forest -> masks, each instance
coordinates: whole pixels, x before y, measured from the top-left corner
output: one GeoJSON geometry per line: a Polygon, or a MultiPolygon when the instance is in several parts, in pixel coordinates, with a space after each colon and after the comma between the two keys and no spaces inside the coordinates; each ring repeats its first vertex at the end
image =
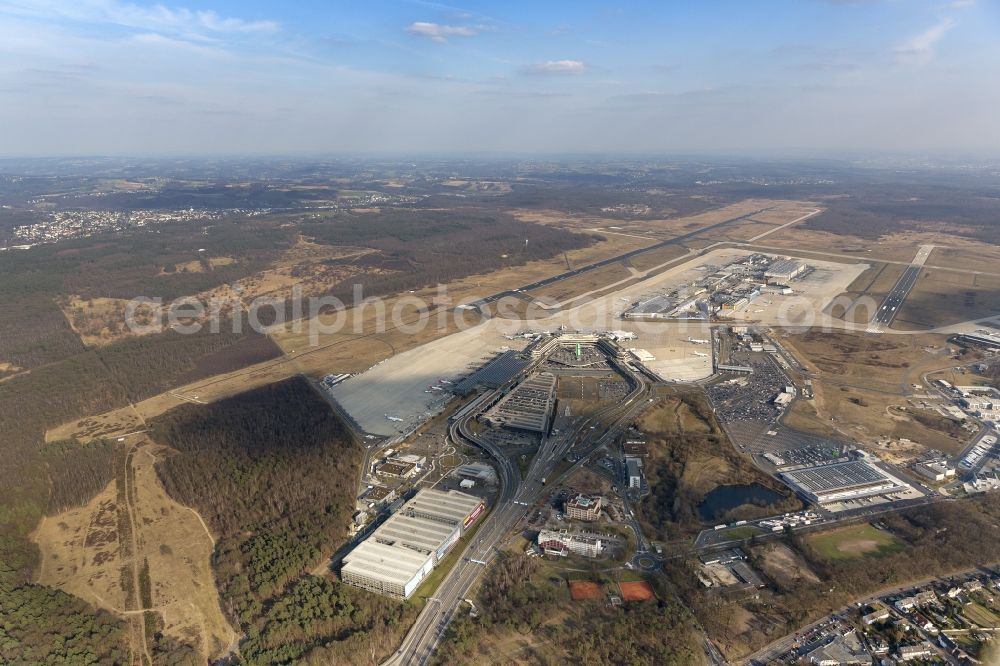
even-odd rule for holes
{"type": "Polygon", "coordinates": [[[996,222],[1000,214],[1000,199],[995,190],[982,190],[936,185],[912,185],[894,184],[882,186],[869,185],[856,187],[849,196],[824,199],[825,211],[803,223],[806,228],[838,234],[858,236],[868,239],[876,239],[887,234],[920,230],[936,225],[947,224],[949,232],[991,244],[1000,244],[1000,225],[996,222]]]}
{"type": "Polygon", "coordinates": [[[419,209],[390,209],[377,214],[343,212],[326,219],[305,219],[300,226],[302,232],[317,242],[330,245],[362,245],[380,251],[369,268],[386,268],[389,272],[375,271],[360,273],[331,287],[331,293],[346,302],[350,300],[352,284],[362,284],[366,296],[380,296],[450,281],[466,276],[546,258],[593,243],[597,237],[572,233],[552,227],[521,222],[504,213],[483,209],[429,210],[419,209]]]}
{"type": "Polygon", "coordinates": [[[240,651],[247,664],[296,663],[314,651],[327,656],[342,655],[349,664],[354,658],[370,661],[372,652],[391,650],[395,632],[404,631],[416,610],[410,606],[307,574],[344,541],[351,518],[362,455],[360,447],[325,402],[303,378],[293,378],[207,405],[186,404],[150,422],[151,438],[178,451],[156,467],[166,491],[180,503],[196,508],[217,537],[213,564],[225,612],[248,636],[240,651]]]}
{"type": "MultiPolygon", "coordinates": [[[[657,600],[629,603],[619,607],[609,607],[606,600],[570,601],[565,580],[546,572],[539,561],[521,554],[503,553],[487,572],[478,594],[478,617],[462,611],[451,623],[434,657],[434,663],[441,666],[454,664],[467,665],[480,664],[494,659],[483,642],[501,640],[508,635],[527,637],[539,647],[521,651],[518,656],[527,663],[550,666],[572,663],[590,666],[613,664],[687,666],[702,661],[697,635],[690,613],[676,602],[657,600]]],[[[659,597],[665,598],[669,595],[661,588],[659,597]]]]}

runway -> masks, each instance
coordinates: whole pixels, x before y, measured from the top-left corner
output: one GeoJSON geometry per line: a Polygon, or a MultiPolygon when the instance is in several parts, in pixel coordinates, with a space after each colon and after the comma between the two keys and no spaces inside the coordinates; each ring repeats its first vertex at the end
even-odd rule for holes
{"type": "Polygon", "coordinates": [[[884,329],[889,327],[897,315],[903,303],[915,284],[925,263],[936,246],[929,245],[921,245],[910,265],[901,275],[892,289],[886,296],[882,304],[876,312],[869,324],[867,333],[881,333],[884,329]]]}

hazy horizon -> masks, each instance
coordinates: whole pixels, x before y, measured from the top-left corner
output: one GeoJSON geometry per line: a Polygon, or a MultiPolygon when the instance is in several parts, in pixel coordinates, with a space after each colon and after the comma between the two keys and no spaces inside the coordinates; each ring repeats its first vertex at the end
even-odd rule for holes
{"type": "Polygon", "coordinates": [[[448,5],[417,1],[346,7],[306,1],[279,7],[263,2],[155,3],[108,0],[0,0],[0,87],[6,95],[0,119],[6,129],[0,152],[9,156],[295,156],[315,158],[332,155],[689,155],[839,158],[880,154],[976,156],[1000,154],[1000,88],[988,82],[1000,80],[1000,11],[993,0],[914,1],[838,0],[696,3],[638,3],[622,8],[589,1],[558,8],[526,3],[448,5]]]}

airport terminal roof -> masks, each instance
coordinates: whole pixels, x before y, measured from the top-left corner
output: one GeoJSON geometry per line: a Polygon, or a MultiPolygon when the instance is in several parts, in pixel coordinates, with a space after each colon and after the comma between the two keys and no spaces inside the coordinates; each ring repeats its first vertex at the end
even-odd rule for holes
{"type": "Polygon", "coordinates": [[[518,375],[530,362],[515,351],[508,351],[501,354],[464,379],[455,386],[455,392],[461,395],[465,395],[473,391],[478,386],[483,386],[487,388],[498,388],[518,375]]]}
{"type": "Polygon", "coordinates": [[[782,259],[776,261],[770,265],[766,271],[766,274],[784,275],[793,273],[801,268],[801,263],[797,261],[789,259],[782,259]]]}
{"type": "Polygon", "coordinates": [[[652,314],[661,313],[669,311],[675,307],[678,301],[674,298],[667,296],[657,296],[641,302],[629,311],[633,314],[652,314]]]}

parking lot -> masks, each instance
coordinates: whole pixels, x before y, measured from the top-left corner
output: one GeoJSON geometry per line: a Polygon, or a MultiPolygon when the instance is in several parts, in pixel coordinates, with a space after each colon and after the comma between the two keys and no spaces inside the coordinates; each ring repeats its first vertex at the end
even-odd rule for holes
{"type": "Polygon", "coordinates": [[[790,382],[774,361],[767,354],[739,351],[732,354],[733,364],[753,367],[753,374],[726,378],[705,388],[719,419],[728,424],[734,424],[742,422],[771,423],[780,414],[780,410],[772,402],[774,397],[790,382]]]}

